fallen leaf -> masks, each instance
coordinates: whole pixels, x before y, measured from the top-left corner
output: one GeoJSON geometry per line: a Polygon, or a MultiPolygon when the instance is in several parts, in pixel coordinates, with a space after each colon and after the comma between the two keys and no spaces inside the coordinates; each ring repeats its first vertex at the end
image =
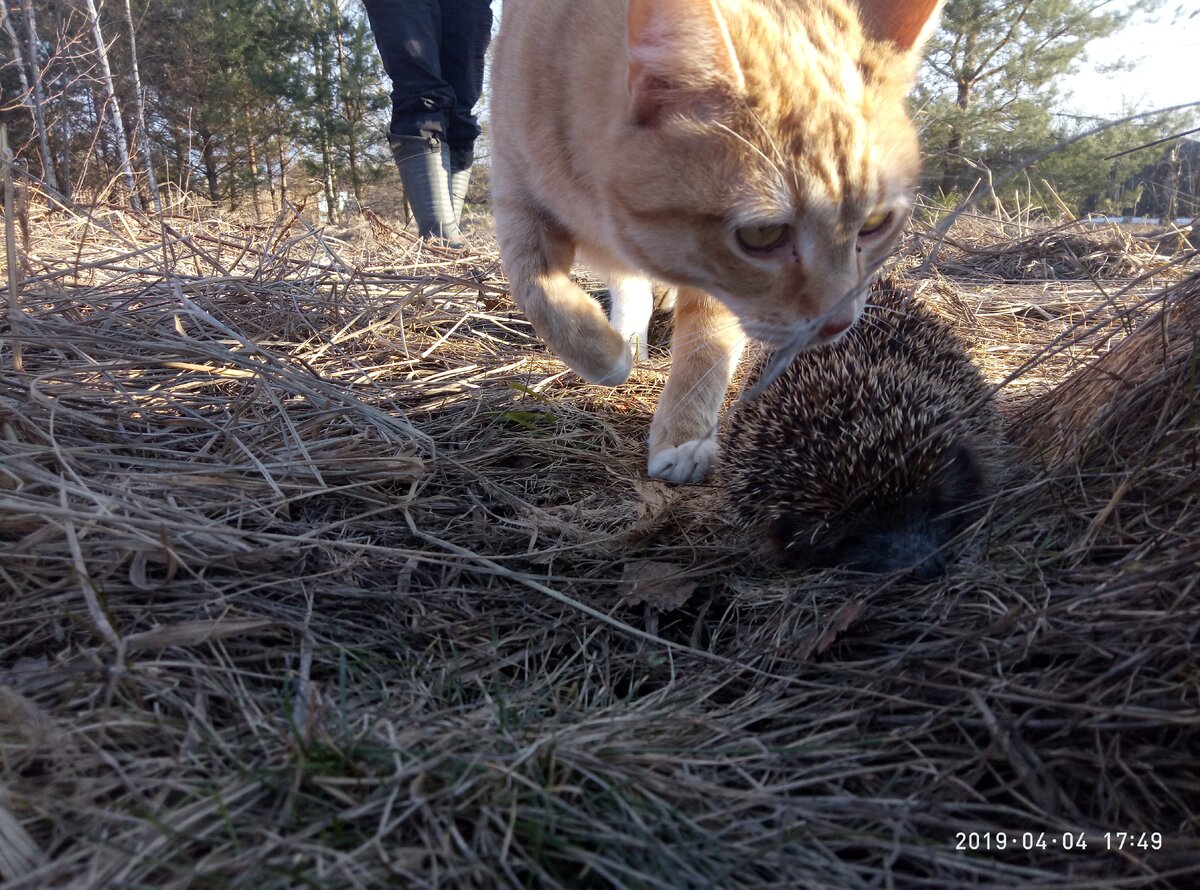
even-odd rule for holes
{"type": "Polygon", "coordinates": [[[625,564],[621,584],[621,606],[635,606],[644,603],[661,611],[679,608],[687,602],[697,587],[697,582],[686,578],[683,567],[669,563],[651,560],[636,560],[625,564]]]}
{"type": "Polygon", "coordinates": [[[639,496],[639,501],[636,506],[636,517],[640,520],[648,517],[655,518],[667,512],[675,503],[679,495],[679,489],[664,482],[653,480],[647,480],[635,479],[634,484],[639,496]]]}
{"type": "Polygon", "coordinates": [[[851,599],[844,603],[833,615],[824,629],[815,638],[811,638],[798,647],[797,654],[800,660],[806,660],[814,654],[820,654],[827,650],[850,626],[862,613],[864,606],[863,600],[851,599]]]}

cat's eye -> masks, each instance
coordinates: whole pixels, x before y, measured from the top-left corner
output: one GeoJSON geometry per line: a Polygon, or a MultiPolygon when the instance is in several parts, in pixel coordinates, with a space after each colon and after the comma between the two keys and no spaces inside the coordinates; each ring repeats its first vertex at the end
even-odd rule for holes
{"type": "Polygon", "coordinates": [[[858,233],[859,237],[869,237],[881,231],[891,222],[893,215],[892,210],[881,210],[873,213],[865,218],[858,233]]]}
{"type": "Polygon", "coordinates": [[[789,226],[783,222],[774,224],[741,226],[736,230],[735,235],[740,245],[748,251],[761,252],[772,250],[783,244],[789,234],[789,226]]]}

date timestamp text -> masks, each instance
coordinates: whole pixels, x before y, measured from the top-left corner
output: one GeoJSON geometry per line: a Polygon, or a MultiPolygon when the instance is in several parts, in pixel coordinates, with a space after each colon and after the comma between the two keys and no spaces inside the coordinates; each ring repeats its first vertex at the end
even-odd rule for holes
{"type": "Polygon", "coordinates": [[[1101,850],[1114,851],[1157,851],[1163,849],[1163,836],[1161,832],[1109,831],[1101,833],[1088,832],[998,831],[959,831],[954,834],[954,848],[959,851],[1051,850],[1056,849],[1071,851],[1101,850]]]}

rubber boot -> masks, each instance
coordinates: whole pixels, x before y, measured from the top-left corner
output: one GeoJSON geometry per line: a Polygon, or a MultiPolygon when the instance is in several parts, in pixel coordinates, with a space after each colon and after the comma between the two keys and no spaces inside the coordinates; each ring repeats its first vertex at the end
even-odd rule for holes
{"type": "Polygon", "coordinates": [[[473,162],[473,149],[451,149],[449,153],[449,171],[450,175],[449,188],[456,225],[461,225],[461,218],[467,195],[471,176],[471,169],[473,162]]]}
{"type": "Polygon", "coordinates": [[[389,134],[389,142],[401,179],[405,194],[416,218],[419,237],[439,240],[449,247],[462,248],[462,242],[450,194],[450,167],[449,150],[441,140],[389,134]]]}

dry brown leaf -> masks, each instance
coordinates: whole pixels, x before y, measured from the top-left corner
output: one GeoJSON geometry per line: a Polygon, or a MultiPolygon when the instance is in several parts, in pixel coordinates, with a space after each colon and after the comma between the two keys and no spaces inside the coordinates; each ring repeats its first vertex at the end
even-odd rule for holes
{"type": "Polygon", "coordinates": [[[624,564],[621,587],[622,595],[621,606],[636,606],[644,603],[662,611],[679,608],[687,602],[697,587],[697,582],[686,578],[683,567],[670,563],[652,560],[636,560],[624,564]]]}
{"type": "Polygon", "coordinates": [[[0,727],[10,743],[18,740],[23,744],[35,746],[48,744],[61,734],[57,725],[51,717],[33,701],[7,685],[0,685],[0,727]]]}
{"type": "Polygon", "coordinates": [[[679,489],[664,482],[646,479],[634,479],[634,485],[640,498],[635,508],[637,519],[655,518],[661,515],[673,506],[679,496],[679,489]]]}
{"type": "Polygon", "coordinates": [[[806,660],[815,654],[820,654],[827,650],[860,616],[864,607],[863,601],[858,599],[850,599],[841,606],[833,615],[824,629],[814,638],[810,638],[798,647],[797,654],[800,660],[806,660]]]}

